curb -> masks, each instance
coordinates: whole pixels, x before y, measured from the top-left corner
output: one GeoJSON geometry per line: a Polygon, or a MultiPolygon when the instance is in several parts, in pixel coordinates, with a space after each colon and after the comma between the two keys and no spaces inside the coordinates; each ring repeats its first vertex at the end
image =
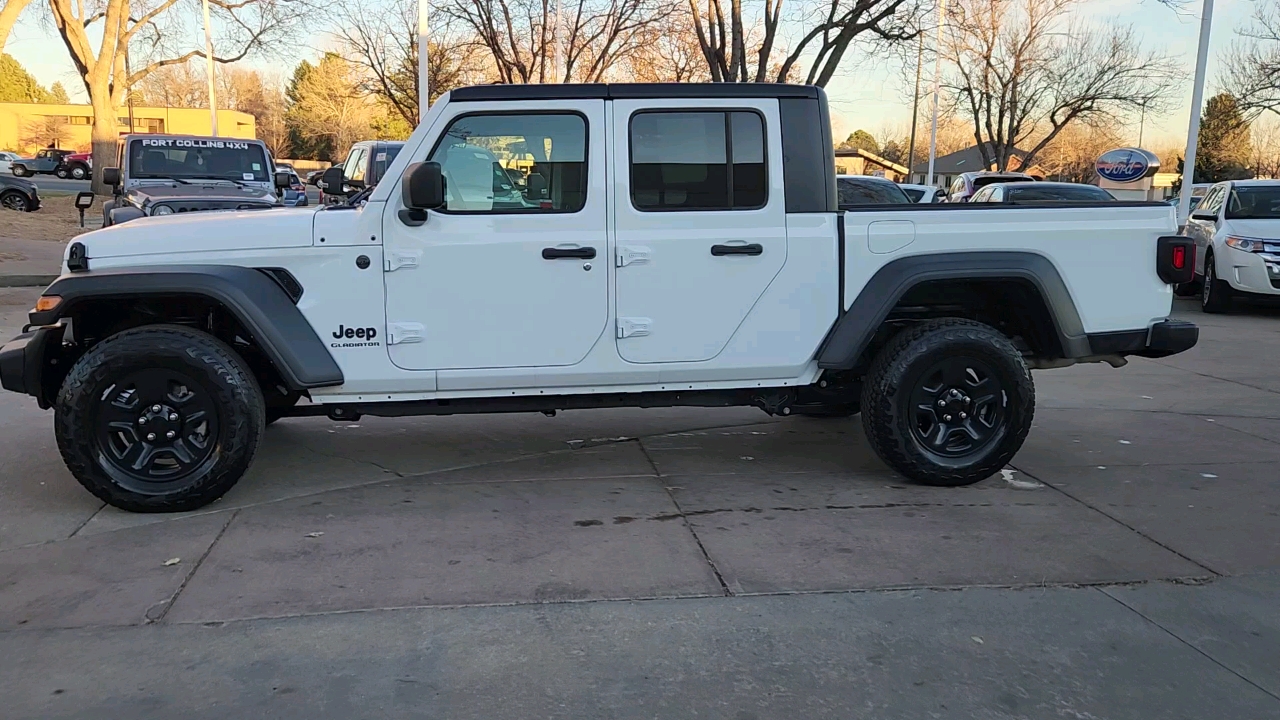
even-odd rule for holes
{"type": "Polygon", "coordinates": [[[59,276],[55,274],[49,275],[0,275],[0,288],[9,287],[33,287],[46,286],[52,283],[59,276]]]}

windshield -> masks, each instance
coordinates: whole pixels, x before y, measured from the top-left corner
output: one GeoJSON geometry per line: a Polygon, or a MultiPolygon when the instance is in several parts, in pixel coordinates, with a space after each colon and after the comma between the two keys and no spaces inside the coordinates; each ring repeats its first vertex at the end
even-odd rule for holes
{"type": "Polygon", "coordinates": [[[1228,202],[1225,217],[1229,219],[1280,219],[1280,186],[1260,186],[1258,187],[1233,187],[1228,202]]]}
{"type": "Polygon", "coordinates": [[[1007,202],[1071,201],[1113,201],[1115,198],[1105,190],[1094,186],[1084,185],[1076,186],[1053,186],[1011,187],[1006,189],[1007,202]]]}
{"type": "Polygon", "coordinates": [[[256,143],[232,140],[177,138],[145,138],[131,140],[129,149],[128,174],[131,179],[194,179],[220,179],[239,182],[268,182],[270,178],[267,160],[262,146],[256,143]]]}
{"type": "Polygon", "coordinates": [[[911,204],[910,200],[900,187],[887,181],[879,181],[871,179],[849,178],[838,178],[839,205],[842,209],[849,206],[891,204],[911,204]]]}

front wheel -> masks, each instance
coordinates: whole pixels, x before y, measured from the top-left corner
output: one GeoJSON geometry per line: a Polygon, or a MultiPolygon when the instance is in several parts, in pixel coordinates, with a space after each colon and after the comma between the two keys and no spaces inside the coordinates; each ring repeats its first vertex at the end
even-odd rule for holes
{"type": "Polygon", "coordinates": [[[18,191],[14,190],[0,194],[0,206],[7,209],[25,212],[32,210],[32,202],[27,196],[18,191]]]}
{"type": "Polygon", "coordinates": [[[83,180],[88,176],[88,170],[85,166],[77,165],[71,168],[70,172],[72,179],[83,180]]]}
{"type": "Polygon", "coordinates": [[[13,175],[17,177],[25,177],[30,174],[25,167],[18,165],[14,165],[11,169],[13,175]]]}
{"type": "Polygon", "coordinates": [[[55,404],[55,436],[64,461],[79,482],[101,500],[116,507],[133,512],[177,512],[197,509],[221,497],[241,478],[251,462],[264,429],[264,401],[257,382],[242,359],[224,343],[209,335],[183,326],[161,325],[125,330],[97,344],[77,361],[65,380],[55,404]]]}
{"type": "Polygon", "coordinates": [[[1030,372],[1017,348],[1002,334],[986,324],[960,319],[941,319],[921,323],[900,333],[876,356],[864,385],[861,405],[864,429],[871,447],[884,462],[908,478],[924,484],[938,486],[963,486],[986,479],[1002,468],[1019,450],[1030,428],[1034,412],[1034,387],[1030,372]]]}

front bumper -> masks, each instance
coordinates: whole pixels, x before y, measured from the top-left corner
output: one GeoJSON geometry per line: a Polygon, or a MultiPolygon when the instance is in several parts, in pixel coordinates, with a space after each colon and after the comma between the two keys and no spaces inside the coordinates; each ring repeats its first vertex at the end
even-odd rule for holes
{"type": "Polygon", "coordinates": [[[1090,346],[1094,355],[1135,355],[1140,357],[1155,358],[1165,357],[1179,353],[1194,347],[1198,340],[1198,327],[1192,323],[1173,319],[1166,319],[1155,323],[1146,329],[1103,333],[1092,333],[1088,335],[1090,346]]]}
{"type": "Polygon", "coordinates": [[[1273,253],[1258,253],[1246,252],[1232,248],[1226,248],[1216,267],[1219,277],[1226,280],[1231,287],[1238,292],[1249,294],[1274,296],[1280,294],[1280,257],[1273,253]],[[1230,266],[1224,270],[1223,265],[1230,266]]]}
{"type": "Polygon", "coordinates": [[[0,384],[4,389],[36,397],[42,408],[50,407],[50,400],[45,396],[43,379],[48,351],[51,346],[61,342],[63,327],[44,327],[23,333],[3,345],[0,349],[0,384]]]}

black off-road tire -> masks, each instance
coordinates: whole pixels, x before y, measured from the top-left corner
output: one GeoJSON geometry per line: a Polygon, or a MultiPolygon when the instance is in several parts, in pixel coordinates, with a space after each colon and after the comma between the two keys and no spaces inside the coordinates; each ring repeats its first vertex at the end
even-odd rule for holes
{"type": "MultiPolygon", "coordinates": [[[[126,330],[99,342],[75,363],[64,382],[55,403],[55,434],[63,459],[75,478],[96,497],[113,506],[132,512],[175,512],[195,510],[221,497],[238,482],[251,463],[264,430],[264,403],[260,387],[245,362],[223,342],[205,333],[184,326],[156,325],[126,330]],[[204,419],[212,418],[202,445],[187,445],[184,453],[197,457],[189,471],[176,472],[166,480],[133,477],[108,457],[115,449],[102,433],[110,437],[120,422],[107,431],[105,418],[147,412],[153,408],[142,389],[161,385],[165,403],[173,403],[175,414],[189,410],[192,397],[205,407],[204,419]],[[184,378],[184,382],[176,385],[172,377],[184,378]]],[[[151,460],[148,467],[165,460],[163,453],[147,452],[148,446],[136,432],[132,437],[151,460]]],[[[171,425],[181,441],[188,438],[189,419],[183,418],[171,425]]],[[[155,418],[150,427],[157,428],[172,416],[155,418]]]]}
{"type": "MultiPolygon", "coordinates": [[[[876,355],[865,382],[861,402],[863,427],[872,449],[885,463],[909,479],[931,486],[964,486],[986,479],[1004,467],[1021,447],[1031,426],[1034,412],[1034,387],[1030,372],[1020,352],[1007,337],[988,325],[964,319],[940,319],[920,323],[899,333],[876,355]],[[993,396],[1000,423],[996,429],[981,428],[991,436],[970,451],[956,450],[957,455],[942,455],[930,448],[921,437],[921,410],[912,395],[926,392],[925,383],[942,363],[982,366],[995,385],[994,389],[973,384],[974,395],[993,396]]],[[[984,420],[971,408],[969,422],[971,427],[984,420]]],[[[955,386],[964,389],[968,379],[955,386]]],[[[949,439],[955,430],[943,433],[949,439]]]]}
{"type": "Polygon", "coordinates": [[[1233,304],[1233,291],[1228,282],[1218,278],[1216,272],[1216,260],[1213,255],[1208,255],[1205,260],[1205,274],[1201,291],[1201,308],[1205,313],[1214,314],[1228,313],[1231,309],[1233,304]]]}

